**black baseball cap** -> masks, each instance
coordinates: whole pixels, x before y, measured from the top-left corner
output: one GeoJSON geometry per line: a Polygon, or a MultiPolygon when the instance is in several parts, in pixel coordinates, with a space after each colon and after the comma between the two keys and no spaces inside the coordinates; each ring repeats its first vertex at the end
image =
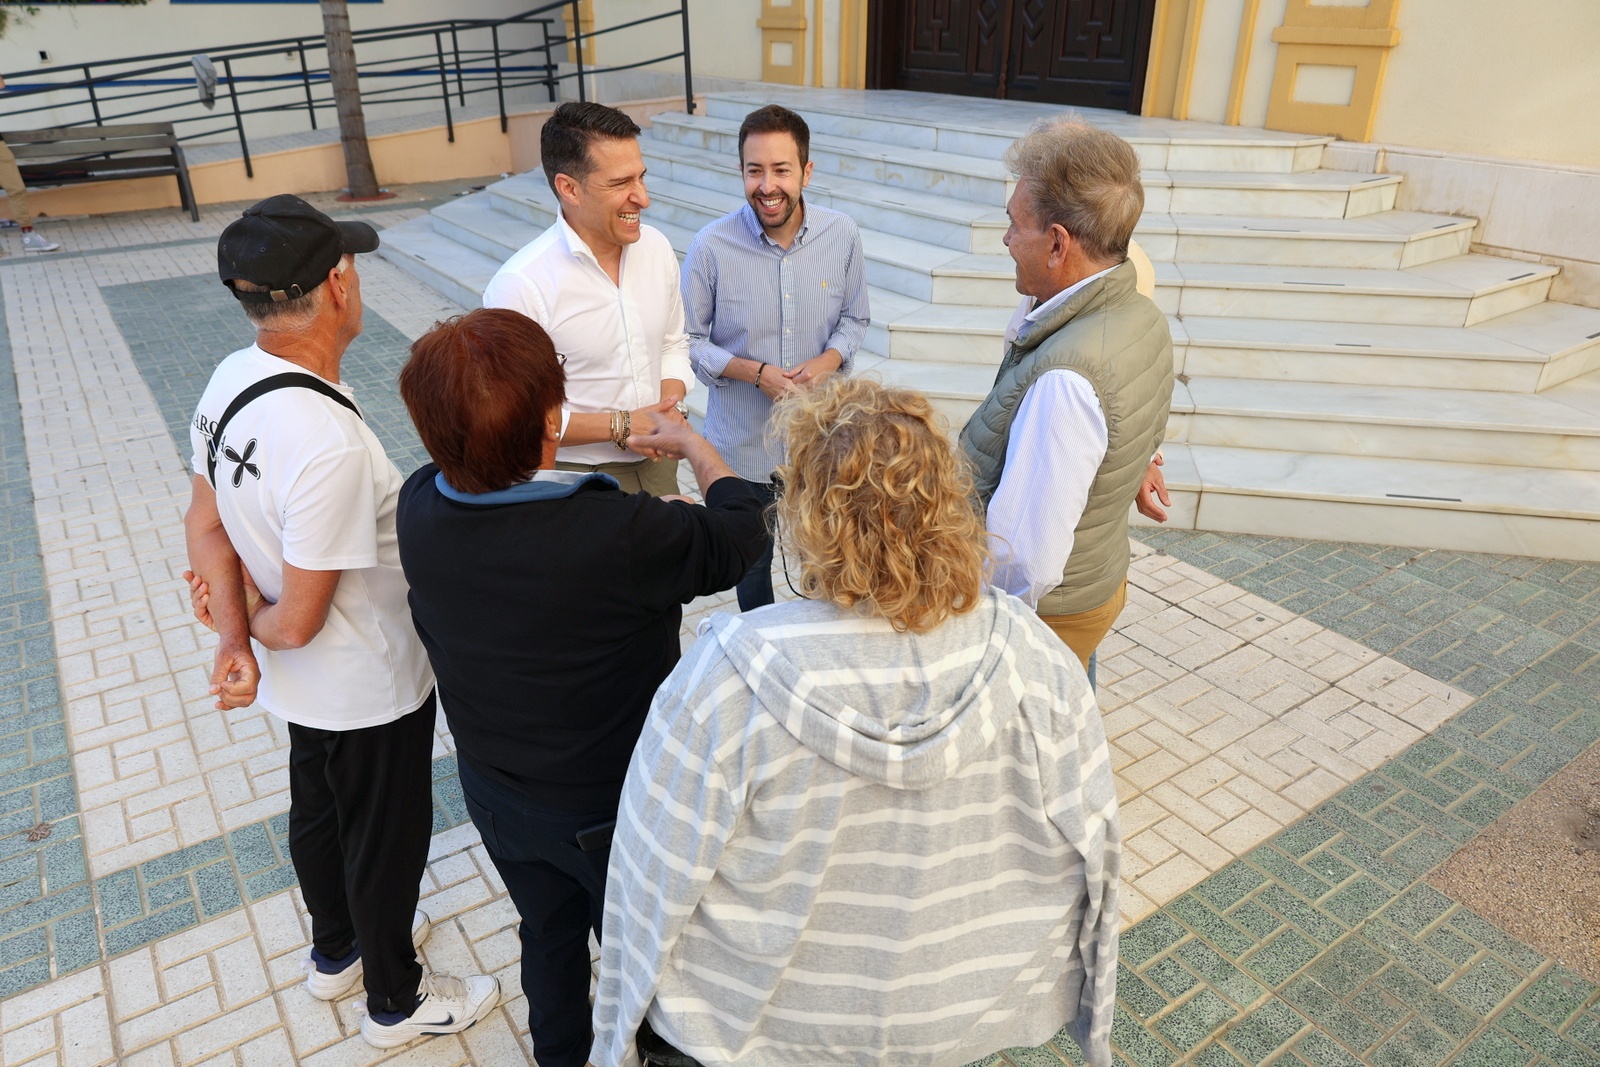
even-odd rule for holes
{"type": "Polygon", "coordinates": [[[218,243],[218,267],[221,280],[240,301],[248,303],[281,302],[303,296],[320,285],[345,254],[373,252],[379,245],[378,232],[365,222],[337,222],[295,195],[282,194],[265,199],[249,208],[223,231],[218,243]],[[267,288],[266,292],[243,292],[233,286],[238,280],[267,288]]]}

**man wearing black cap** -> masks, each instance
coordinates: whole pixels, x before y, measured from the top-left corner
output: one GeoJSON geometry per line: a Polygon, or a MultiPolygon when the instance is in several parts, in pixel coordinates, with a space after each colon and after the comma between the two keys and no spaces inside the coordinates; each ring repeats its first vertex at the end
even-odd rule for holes
{"type": "Polygon", "coordinates": [[[426,974],[415,957],[429,923],[415,907],[431,829],[431,760],[436,706],[433,675],[412,624],[396,541],[394,512],[402,479],[339,378],[341,357],[361,329],[362,307],[354,254],[375,250],[379,235],[365,223],[337,223],[295,196],[279,195],[253,206],[225,230],[218,244],[219,274],[257,328],[256,344],[226,357],[212,374],[191,426],[195,478],[186,527],[198,615],[220,633],[211,690],[220,708],[244,706],[254,700],[287,722],[290,739],[290,851],[313,924],[308,990],[320,999],[336,999],[364,977],[368,1008],[361,1032],[371,1045],[392,1048],[420,1035],[458,1032],[485,1016],[499,1000],[493,977],[426,974]]]}

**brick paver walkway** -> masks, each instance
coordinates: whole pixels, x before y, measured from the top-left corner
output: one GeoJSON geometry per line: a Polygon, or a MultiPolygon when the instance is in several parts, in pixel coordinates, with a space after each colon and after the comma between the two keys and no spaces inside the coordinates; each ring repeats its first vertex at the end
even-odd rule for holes
{"type": "MultiPolygon", "coordinates": [[[[1129,607],[1102,651],[1100,694],[1120,783],[1127,854],[1117,1056],[1127,1066],[1278,1064],[1600,1066],[1600,991],[1424,883],[1426,874],[1600,736],[1600,566],[1414,550],[1152,530],[1138,532],[1129,607]]],[[[499,974],[509,1003],[467,1034],[379,1054],[357,1038],[353,998],[327,1006],[300,986],[308,935],[283,841],[287,791],[284,729],[260,711],[214,712],[205,694],[211,640],[190,618],[180,582],[188,417],[214,363],[250,338],[244,319],[214,280],[214,238],[232,211],[218,207],[196,224],[171,211],[50,225],[64,252],[22,260],[14,230],[0,265],[0,532],[0,886],[0,1064],[530,1064],[517,988],[515,916],[464,812],[443,721],[435,748],[435,831],[422,902],[435,921],[429,965],[499,974]]],[[[458,308],[374,256],[361,261],[367,325],[345,368],[381,438],[404,470],[423,458],[393,386],[409,340],[458,308]]],[[[1076,1062],[1066,1041],[1004,1055],[1019,1067],[1076,1062]]],[[[381,226],[412,217],[428,203],[416,195],[358,213],[381,226]]],[[[729,603],[728,595],[692,604],[683,632],[729,603]]]]}

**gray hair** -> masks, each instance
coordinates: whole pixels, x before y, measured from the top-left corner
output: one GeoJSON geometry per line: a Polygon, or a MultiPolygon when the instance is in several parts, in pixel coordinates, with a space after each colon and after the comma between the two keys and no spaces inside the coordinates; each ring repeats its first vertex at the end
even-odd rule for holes
{"type": "Polygon", "coordinates": [[[1126,258],[1130,238],[1143,210],[1144,196],[1137,153],[1125,140],[1077,119],[1042,119],[1008,149],[1004,160],[1014,176],[1027,181],[1033,210],[1043,227],[1060,224],[1093,260],[1119,262],[1126,258]]]}
{"type": "MultiPolygon", "coordinates": [[[[320,312],[327,297],[326,284],[318,284],[315,288],[301,296],[275,303],[240,303],[245,315],[258,328],[286,332],[302,330],[310,326],[320,312]]],[[[232,283],[237,290],[245,292],[266,292],[268,287],[237,279],[232,283]]],[[[339,262],[338,270],[341,275],[345,274],[353,263],[353,256],[347,253],[339,262]]]]}

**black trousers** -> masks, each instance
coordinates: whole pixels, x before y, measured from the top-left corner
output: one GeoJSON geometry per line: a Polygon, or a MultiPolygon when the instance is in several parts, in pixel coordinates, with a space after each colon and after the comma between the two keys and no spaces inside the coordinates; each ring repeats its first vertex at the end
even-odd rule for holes
{"type": "Polygon", "coordinates": [[[636,1035],[636,1041],[643,1067],[704,1067],[699,1061],[683,1053],[654,1033],[647,1020],[643,1020],[636,1035]]]}
{"type": "Polygon", "coordinates": [[[475,771],[465,759],[458,770],[468,811],[520,915],[522,989],[527,999],[530,1031],[538,1067],[583,1067],[592,1043],[590,991],[591,962],[587,938],[592,929],[598,940],[602,928],[609,845],[587,853],[578,847],[578,832],[615,821],[616,810],[581,814],[560,813],[534,804],[510,786],[475,771]]]}
{"type": "MultiPolygon", "coordinates": [[[[767,534],[764,552],[736,587],[737,600],[741,611],[747,611],[774,603],[775,597],[772,582],[772,568],[774,553],[774,540],[769,519],[767,526],[767,534]]],[[[760,502],[765,518],[776,498],[776,489],[773,483],[746,481],[746,485],[754,492],[760,502]]]]}
{"type": "Polygon", "coordinates": [[[340,959],[359,943],[370,1011],[412,1011],[422,974],[410,933],[432,827],[431,758],[437,699],[432,693],[419,709],[389,724],[357,730],[331,731],[290,724],[290,780],[289,847],[312,923],[314,945],[322,955],[340,959]]]}

